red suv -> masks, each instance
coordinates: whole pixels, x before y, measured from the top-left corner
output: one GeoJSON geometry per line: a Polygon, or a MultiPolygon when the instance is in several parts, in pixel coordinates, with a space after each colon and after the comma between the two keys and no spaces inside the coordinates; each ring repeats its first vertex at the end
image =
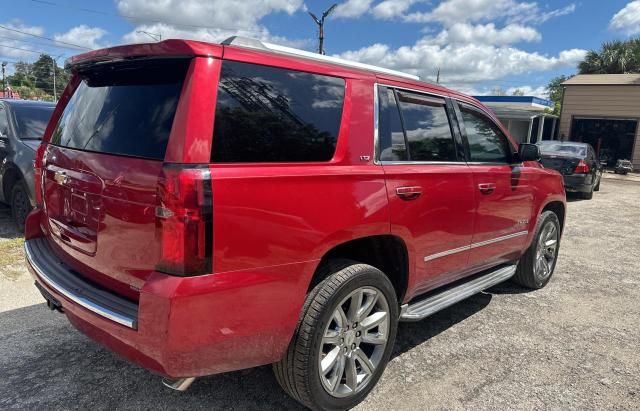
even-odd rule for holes
{"type": "Polygon", "coordinates": [[[286,391],[305,406],[322,409],[345,409],[359,403],[377,383],[390,357],[399,321],[416,321],[510,277],[526,287],[542,288],[554,270],[565,213],[565,195],[560,174],[539,166],[537,146],[514,143],[492,113],[474,99],[401,73],[242,38],[233,38],[220,44],[175,40],[110,48],[74,57],[68,64],[74,75],[54,113],[36,158],[37,208],[27,217],[25,249],[31,271],[50,308],[63,311],[76,328],[124,357],[167,378],[164,383],[183,391],[196,377],[273,363],[277,380],[286,391]]]}

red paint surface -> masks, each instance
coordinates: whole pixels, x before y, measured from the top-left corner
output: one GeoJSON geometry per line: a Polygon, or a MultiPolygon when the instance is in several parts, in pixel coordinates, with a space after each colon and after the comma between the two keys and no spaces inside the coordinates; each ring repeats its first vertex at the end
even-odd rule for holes
{"type": "MultiPolygon", "coordinates": [[[[197,42],[171,40],[151,45],[124,46],[77,56],[71,64],[129,56],[168,55],[193,57],[171,132],[164,162],[185,163],[209,163],[220,57],[342,77],[346,79],[345,103],[336,154],[330,162],[295,164],[210,164],[213,194],[213,273],[185,279],[155,272],[159,247],[155,231],[156,188],[163,162],[78,151],[48,145],[43,165],[45,206],[29,215],[26,226],[26,239],[47,235],[60,258],[88,279],[139,303],[139,330],[132,330],[95,315],[49,290],[62,303],[71,322],[87,335],[140,365],[171,377],[201,376],[279,361],[293,334],[310,281],[322,257],[335,246],[354,239],[381,234],[394,235],[403,240],[409,255],[408,280],[405,302],[420,293],[469,274],[475,269],[518,258],[530,243],[540,210],[551,201],[565,202],[560,175],[531,162],[522,166],[415,165],[385,166],[374,164],[373,93],[376,81],[459,98],[482,107],[477,101],[437,86],[294,58],[197,42]],[[530,235],[427,262],[423,257],[526,229],[530,235]],[[395,192],[398,187],[419,187],[423,194],[412,200],[401,199],[395,192]],[[55,169],[67,169],[72,180],[65,188],[53,182],[55,169]],[[495,192],[485,195],[476,187],[481,183],[495,183],[495,192]],[[77,213],[63,210],[65,198],[77,213]]],[[[45,135],[46,142],[78,81],[74,78],[63,94],[45,135]]]]}

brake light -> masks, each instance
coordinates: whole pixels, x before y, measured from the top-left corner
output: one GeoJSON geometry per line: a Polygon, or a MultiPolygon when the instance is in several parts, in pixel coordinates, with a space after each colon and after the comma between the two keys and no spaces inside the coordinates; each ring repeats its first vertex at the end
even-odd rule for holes
{"type": "Polygon", "coordinates": [[[212,273],[212,251],[213,235],[212,216],[212,194],[210,172],[207,166],[181,165],[165,165],[159,182],[158,195],[158,205],[156,209],[156,234],[161,245],[161,252],[160,261],[156,267],[157,271],[180,276],[192,276],[212,273]]]}
{"type": "Polygon", "coordinates": [[[36,207],[43,207],[43,202],[42,171],[44,160],[44,156],[46,149],[46,144],[42,143],[38,145],[34,162],[34,177],[35,197],[36,207]]]}
{"type": "Polygon", "coordinates": [[[588,165],[584,160],[580,160],[576,167],[574,171],[575,174],[588,174],[590,171],[590,169],[588,165]]]}

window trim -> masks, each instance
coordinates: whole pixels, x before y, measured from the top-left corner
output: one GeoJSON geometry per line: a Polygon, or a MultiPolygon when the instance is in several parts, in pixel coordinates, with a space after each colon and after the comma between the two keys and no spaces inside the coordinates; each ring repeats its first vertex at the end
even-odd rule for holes
{"type": "Polygon", "coordinates": [[[518,166],[524,164],[518,159],[517,152],[513,144],[507,135],[503,132],[501,128],[485,110],[473,104],[456,99],[454,99],[455,105],[456,113],[459,118],[459,126],[462,137],[467,165],[497,165],[518,166]],[[508,145],[511,148],[507,162],[493,162],[471,161],[471,156],[470,149],[466,127],[462,114],[462,108],[465,107],[481,115],[497,128],[506,140],[508,145]]]}
{"type": "Polygon", "coordinates": [[[373,164],[378,165],[441,165],[445,166],[460,165],[467,165],[462,137],[458,118],[452,116],[451,112],[453,100],[448,96],[443,94],[384,83],[374,82],[373,86],[374,96],[374,153],[373,164]],[[456,161],[414,161],[410,159],[410,152],[404,124],[404,119],[398,103],[397,91],[402,91],[416,93],[428,98],[445,101],[443,105],[449,122],[449,126],[455,149],[456,161]],[[396,95],[396,105],[399,111],[409,160],[403,161],[392,161],[380,160],[381,151],[379,129],[379,115],[380,105],[378,91],[380,87],[385,87],[394,91],[394,95],[396,95]]]}

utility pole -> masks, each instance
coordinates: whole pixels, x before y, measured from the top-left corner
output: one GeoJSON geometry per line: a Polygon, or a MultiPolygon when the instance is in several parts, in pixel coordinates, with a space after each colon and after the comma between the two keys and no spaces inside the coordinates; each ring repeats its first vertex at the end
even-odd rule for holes
{"type": "Polygon", "coordinates": [[[5,76],[5,68],[7,64],[7,62],[2,62],[1,66],[2,70],[2,97],[5,97],[6,95],[5,76]]]}
{"type": "Polygon", "coordinates": [[[307,12],[318,26],[319,30],[318,35],[319,44],[318,45],[318,53],[322,55],[326,54],[325,53],[324,46],[324,23],[325,19],[337,6],[337,4],[333,4],[333,5],[323,12],[320,19],[311,12],[307,12]]]}
{"type": "Polygon", "coordinates": [[[57,95],[56,80],[57,60],[61,57],[65,55],[63,54],[60,55],[56,57],[50,57],[52,58],[53,78],[53,84],[54,102],[57,102],[57,95]]]}

